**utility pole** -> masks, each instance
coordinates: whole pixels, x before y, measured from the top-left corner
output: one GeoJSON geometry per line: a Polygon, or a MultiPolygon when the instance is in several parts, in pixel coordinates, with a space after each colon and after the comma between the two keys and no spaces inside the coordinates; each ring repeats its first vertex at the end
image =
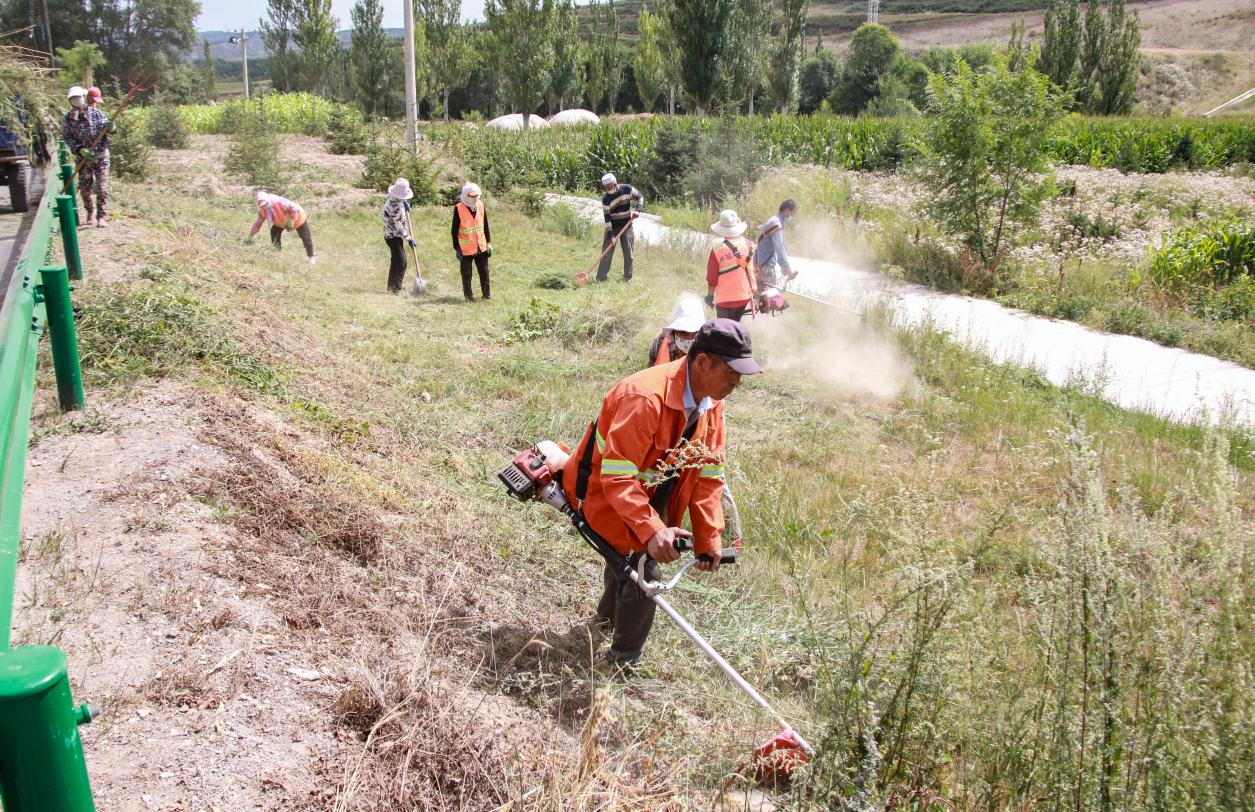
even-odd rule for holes
{"type": "Polygon", "coordinates": [[[868,0],[867,15],[867,23],[878,23],[880,0],[868,0]]]}
{"type": "Polygon", "coordinates": [[[246,100],[250,96],[249,87],[247,43],[248,39],[245,29],[241,29],[239,36],[233,36],[228,39],[229,43],[233,44],[237,44],[241,45],[242,57],[243,96],[246,100]]]}
{"type": "Polygon", "coordinates": [[[414,21],[413,0],[402,0],[404,7],[404,43],[407,146],[412,154],[417,154],[417,111],[415,51],[414,36],[414,21]]]}
{"type": "Polygon", "coordinates": [[[41,21],[41,31],[44,48],[48,56],[49,67],[53,65],[54,53],[51,37],[47,0],[39,0],[39,6],[41,21]]]}

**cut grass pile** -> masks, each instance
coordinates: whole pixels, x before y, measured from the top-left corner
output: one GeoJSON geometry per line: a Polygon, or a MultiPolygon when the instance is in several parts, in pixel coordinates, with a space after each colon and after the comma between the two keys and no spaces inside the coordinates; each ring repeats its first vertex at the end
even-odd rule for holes
{"type": "MultiPolygon", "coordinates": [[[[1255,767],[1255,666],[1252,448],[1249,435],[1176,426],[1112,408],[1080,391],[1055,389],[1032,373],[986,364],[934,333],[901,334],[874,321],[848,324],[824,309],[797,302],[784,318],[750,324],[769,372],[745,382],[728,403],[731,477],[748,547],[740,568],[694,579],[676,597],[681,610],[820,744],[822,755],[791,790],[798,808],[1003,808],[1040,804],[1099,810],[1118,794],[1121,808],[1244,809],[1255,767]],[[896,381],[884,398],[851,395],[882,379],[896,381]],[[814,345],[835,348],[803,364],[790,364],[814,345]]],[[[487,607],[434,617],[449,644],[485,653],[463,659],[474,684],[545,712],[598,755],[574,772],[541,779],[535,793],[507,781],[459,781],[481,787],[464,808],[490,808],[510,797],[518,808],[557,808],[608,775],[632,785],[634,804],[707,808],[719,787],[744,785],[734,774],[770,726],[662,619],[647,649],[655,680],[610,684],[589,663],[588,643],[569,625],[589,613],[601,579],[597,565],[548,508],[509,503],[494,479],[514,450],[548,438],[575,444],[608,387],[643,364],[649,341],[683,291],[701,289],[702,265],[687,254],[641,247],[635,281],[570,289],[536,283],[582,271],[597,253],[597,237],[577,239],[493,198],[494,300],[464,304],[453,267],[446,208],[413,211],[429,298],[389,297],[377,200],[345,205],[334,188],[306,200],[320,264],[307,266],[297,244],[278,252],[217,237],[247,229],[251,201],[214,201],[181,192],[179,175],[165,174],[156,186],[117,184],[117,207],[138,229],[130,250],[138,266],[160,247],[170,276],[82,289],[81,306],[108,312],[172,288],[283,378],[283,387],[253,387],[232,353],[171,351],[174,368],[123,361],[87,370],[92,387],[115,385],[126,375],[173,374],[250,399],[321,439],[316,483],[340,503],[374,505],[423,528],[416,554],[357,565],[392,588],[444,578],[487,607]],[[192,227],[172,246],[150,211],[192,227]]],[[[378,721],[379,706],[441,699],[404,670],[379,664],[340,708],[408,749],[425,745],[378,721]]],[[[85,354],[108,358],[110,345],[142,357],[149,335],[157,349],[181,347],[146,324],[143,309],[128,308],[84,334],[85,354]]],[[[386,772],[398,762],[380,757],[366,768],[386,772]]],[[[198,326],[188,335],[213,347],[198,326]]]]}

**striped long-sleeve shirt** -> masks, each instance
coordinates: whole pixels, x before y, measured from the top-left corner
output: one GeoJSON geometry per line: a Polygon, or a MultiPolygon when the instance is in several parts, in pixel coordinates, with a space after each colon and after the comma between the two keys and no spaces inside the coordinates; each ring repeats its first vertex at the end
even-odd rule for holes
{"type": "Polygon", "coordinates": [[[620,225],[631,217],[633,207],[638,211],[643,207],[643,196],[641,192],[628,184],[619,184],[616,189],[603,195],[602,202],[604,219],[607,224],[620,225]]]}

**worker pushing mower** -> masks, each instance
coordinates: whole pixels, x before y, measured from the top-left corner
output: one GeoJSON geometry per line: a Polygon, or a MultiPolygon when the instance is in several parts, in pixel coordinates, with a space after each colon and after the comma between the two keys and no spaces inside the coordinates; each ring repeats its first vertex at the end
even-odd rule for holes
{"type": "Polygon", "coordinates": [[[522,501],[539,500],[564,512],[580,535],[604,559],[603,590],[594,615],[594,625],[612,636],[606,660],[628,672],[638,666],[658,607],[742,690],[785,728],[756,751],[781,764],[780,750],[796,753],[790,764],[814,752],[744,678],[672,607],[662,594],[675,586],[691,566],[707,572],[736,561],[736,552],[724,552],[721,543],[725,440],[724,400],[737,388],[743,375],[760,373],[746,328],[730,319],[715,319],[702,324],[684,358],[647,368],[620,381],[604,398],[600,411],[572,455],[548,441],[518,455],[499,477],[510,493],[522,501]],[[663,583],[659,565],[675,562],[690,549],[695,555],[670,581],[663,583]],[[681,527],[687,513],[693,531],[681,527]]]}

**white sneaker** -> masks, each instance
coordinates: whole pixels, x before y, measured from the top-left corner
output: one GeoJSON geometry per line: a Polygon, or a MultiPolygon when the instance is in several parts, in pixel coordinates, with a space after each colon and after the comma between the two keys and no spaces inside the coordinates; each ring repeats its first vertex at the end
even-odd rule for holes
{"type": "Polygon", "coordinates": [[[316,258],[312,256],[308,258],[308,262],[311,266],[316,264],[316,258]]]}

